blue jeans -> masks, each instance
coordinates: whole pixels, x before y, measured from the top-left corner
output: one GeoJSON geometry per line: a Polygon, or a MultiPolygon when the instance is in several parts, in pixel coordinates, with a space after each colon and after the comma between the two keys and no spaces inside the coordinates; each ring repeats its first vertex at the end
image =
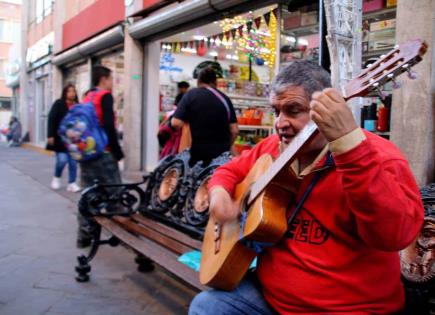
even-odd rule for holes
{"type": "Polygon", "coordinates": [[[55,173],[55,177],[61,178],[64,167],[65,169],[66,164],[68,164],[69,174],[69,178],[68,182],[73,184],[76,180],[77,174],[77,162],[73,159],[71,157],[68,153],[62,152],[57,152],[56,155],[55,173]]]}
{"type": "Polygon", "coordinates": [[[267,303],[263,297],[256,279],[254,272],[248,272],[248,274],[238,287],[232,291],[226,292],[228,291],[211,290],[202,292],[195,297],[191,303],[188,315],[208,315],[210,314],[217,315],[272,315],[277,314],[267,303]]]}

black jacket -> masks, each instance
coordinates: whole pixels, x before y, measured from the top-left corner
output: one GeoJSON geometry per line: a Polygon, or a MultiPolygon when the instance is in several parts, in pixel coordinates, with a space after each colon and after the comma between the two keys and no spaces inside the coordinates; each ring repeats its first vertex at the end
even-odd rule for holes
{"type": "Polygon", "coordinates": [[[119,143],[118,137],[118,133],[115,126],[115,118],[113,106],[114,102],[113,96],[109,93],[102,97],[101,103],[102,111],[102,116],[103,124],[102,126],[105,131],[108,138],[108,144],[110,148],[111,152],[113,156],[117,161],[121,160],[124,156],[124,154],[119,143]]]}
{"type": "Polygon", "coordinates": [[[54,102],[52,106],[48,116],[48,138],[54,138],[54,145],[47,145],[47,149],[57,152],[66,152],[66,149],[61,140],[60,136],[58,135],[58,131],[60,124],[62,120],[68,112],[68,107],[65,101],[59,99],[54,102]]]}

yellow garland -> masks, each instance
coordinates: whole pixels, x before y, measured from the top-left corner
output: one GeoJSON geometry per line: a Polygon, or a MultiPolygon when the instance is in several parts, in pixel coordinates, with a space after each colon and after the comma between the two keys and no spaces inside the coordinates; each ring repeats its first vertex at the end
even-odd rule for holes
{"type": "Polygon", "coordinates": [[[276,48],[277,26],[277,21],[273,13],[272,15],[271,13],[270,18],[269,28],[270,36],[266,42],[266,46],[269,51],[269,52],[262,55],[263,59],[268,62],[270,80],[272,80],[274,76],[275,63],[276,55],[276,48]]]}

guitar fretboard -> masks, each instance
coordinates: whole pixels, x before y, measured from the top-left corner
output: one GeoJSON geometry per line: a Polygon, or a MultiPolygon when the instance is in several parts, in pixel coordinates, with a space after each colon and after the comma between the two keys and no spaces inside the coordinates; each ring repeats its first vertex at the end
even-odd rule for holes
{"type": "Polygon", "coordinates": [[[273,163],[267,172],[258,179],[252,187],[248,202],[249,204],[258,197],[258,196],[275,177],[287,164],[292,162],[296,157],[298,153],[308,141],[316,135],[318,130],[316,124],[312,121],[310,121],[292,140],[288,147],[287,147],[273,163]]]}

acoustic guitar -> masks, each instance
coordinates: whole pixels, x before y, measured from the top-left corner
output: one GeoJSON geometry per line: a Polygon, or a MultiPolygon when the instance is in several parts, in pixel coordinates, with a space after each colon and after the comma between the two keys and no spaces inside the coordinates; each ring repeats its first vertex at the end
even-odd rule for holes
{"type": "MultiPolygon", "coordinates": [[[[210,216],[206,229],[203,242],[200,272],[200,282],[205,285],[224,290],[231,290],[237,286],[245,274],[256,255],[256,251],[245,245],[247,241],[252,240],[257,242],[276,243],[281,239],[287,229],[287,212],[289,203],[296,192],[296,188],[289,179],[288,166],[297,158],[298,154],[318,133],[316,125],[311,121],[297,134],[289,145],[275,161],[267,154],[261,156],[243,181],[237,185],[233,199],[245,220],[238,220],[220,225],[210,216]]],[[[427,49],[427,44],[419,40],[414,40],[400,46],[396,46],[393,50],[365,69],[362,73],[346,85],[344,91],[344,97],[346,101],[354,97],[366,95],[371,92],[380,91],[380,87],[388,81],[393,81],[399,75],[407,71],[412,78],[411,67],[420,62],[427,49]]]]}

